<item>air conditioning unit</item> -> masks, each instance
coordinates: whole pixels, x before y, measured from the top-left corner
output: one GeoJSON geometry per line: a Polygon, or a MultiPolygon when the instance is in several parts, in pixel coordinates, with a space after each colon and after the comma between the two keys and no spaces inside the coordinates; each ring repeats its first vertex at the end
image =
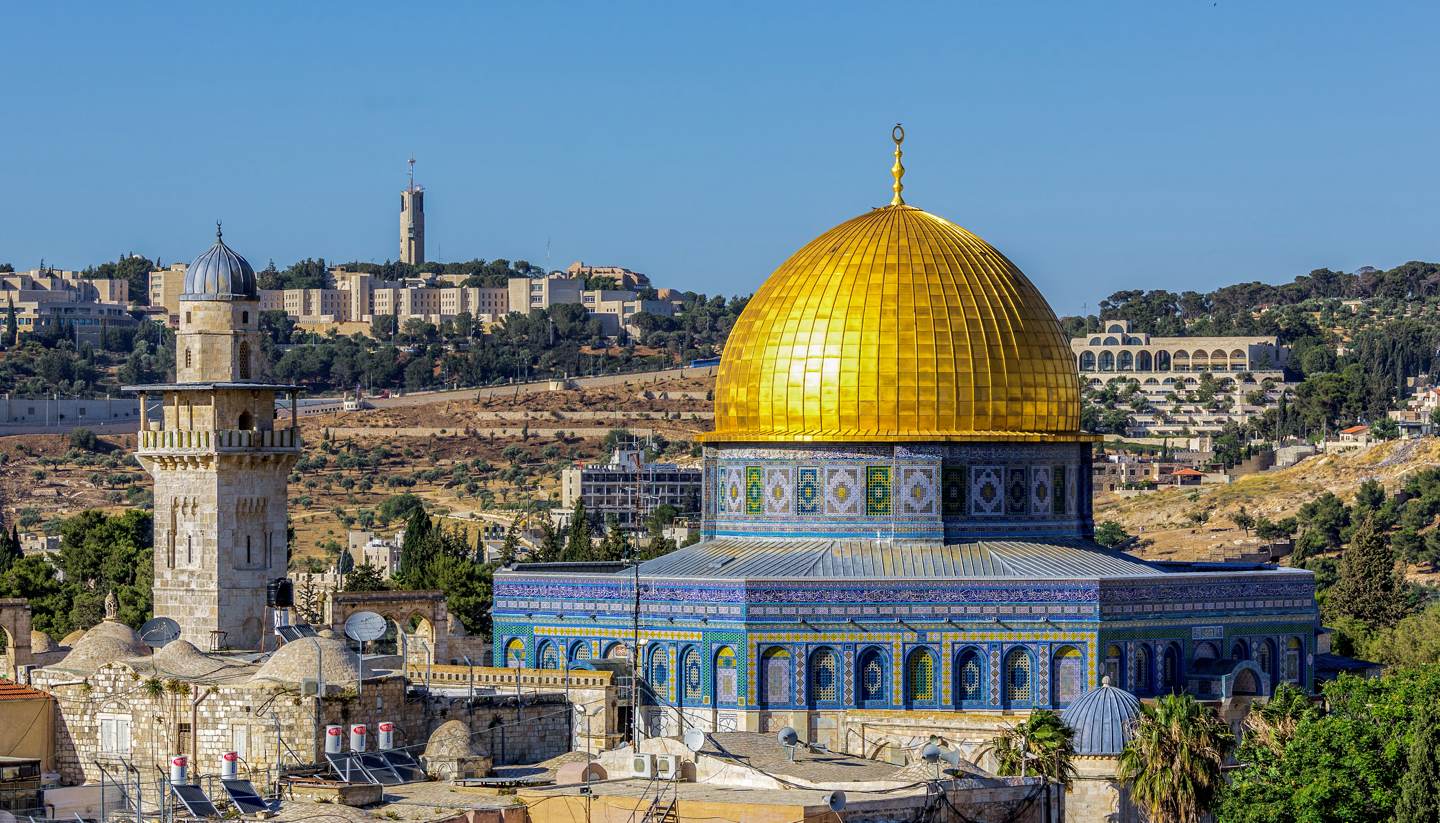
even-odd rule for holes
{"type": "Polygon", "coordinates": [[[662,780],[673,780],[677,779],[680,771],[681,761],[678,755],[660,754],[654,756],[655,770],[655,778],[662,780]]]}
{"type": "Polygon", "coordinates": [[[632,756],[632,775],[640,778],[651,779],[655,777],[656,763],[656,759],[654,755],[642,753],[638,753],[632,756]]]}

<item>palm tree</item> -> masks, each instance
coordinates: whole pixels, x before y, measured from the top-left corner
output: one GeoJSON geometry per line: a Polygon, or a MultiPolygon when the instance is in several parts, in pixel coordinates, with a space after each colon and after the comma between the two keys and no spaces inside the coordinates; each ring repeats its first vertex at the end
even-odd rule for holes
{"type": "Polygon", "coordinates": [[[1189,695],[1166,695],[1153,704],[1144,704],[1132,738],[1120,757],[1119,779],[1129,785],[1132,797],[1148,814],[1150,819],[1170,823],[1197,823],[1209,809],[1222,785],[1221,765],[1236,742],[1233,733],[1224,721],[1189,695]]]}
{"type": "Polygon", "coordinates": [[[1073,739],[1074,731],[1063,721],[1058,713],[1048,710],[1034,710],[1027,720],[1005,730],[985,747],[985,751],[993,755],[997,763],[997,774],[1004,776],[1031,774],[1045,777],[1069,787],[1075,776],[1073,739]]]}

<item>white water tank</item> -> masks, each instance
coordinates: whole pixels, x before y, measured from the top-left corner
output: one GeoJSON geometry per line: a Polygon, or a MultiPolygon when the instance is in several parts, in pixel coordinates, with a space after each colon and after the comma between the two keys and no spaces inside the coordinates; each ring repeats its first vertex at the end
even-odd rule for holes
{"type": "Polygon", "coordinates": [[[343,738],[344,731],[342,726],[336,725],[328,725],[326,728],[325,747],[325,754],[340,754],[343,750],[344,741],[343,738]]]}
{"type": "Polygon", "coordinates": [[[353,724],[350,728],[350,750],[353,752],[362,752],[366,751],[367,741],[367,727],[363,724],[353,724]]]}
{"type": "Polygon", "coordinates": [[[231,751],[222,753],[220,760],[221,780],[233,780],[238,778],[238,756],[237,752],[231,751]]]}
{"type": "Polygon", "coordinates": [[[171,784],[184,785],[188,783],[188,759],[182,755],[177,755],[170,758],[170,780],[171,784]]]}

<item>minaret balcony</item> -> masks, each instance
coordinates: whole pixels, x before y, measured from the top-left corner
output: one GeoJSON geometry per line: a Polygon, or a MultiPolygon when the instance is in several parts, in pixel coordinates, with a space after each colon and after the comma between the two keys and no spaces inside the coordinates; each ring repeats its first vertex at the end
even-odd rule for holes
{"type": "Polygon", "coordinates": [[[285,428],[269,430],[144,430],[139,433],[138,453],[142,454],[258,452],[298,453],[300,449],[300,439],[296,428],[285,428]]]}

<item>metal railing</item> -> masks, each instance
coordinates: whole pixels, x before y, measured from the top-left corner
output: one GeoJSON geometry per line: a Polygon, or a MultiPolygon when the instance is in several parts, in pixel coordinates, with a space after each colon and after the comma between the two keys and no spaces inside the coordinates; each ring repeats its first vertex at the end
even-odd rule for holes
{"type": "Polygon", "coordinates": [[[139,448],[143,451],[217,451],[255,449],[293,449],[297,447],[298,440],[296,431],[293,427],[268,430],[144,430],[139,433],[139,448]]]}

